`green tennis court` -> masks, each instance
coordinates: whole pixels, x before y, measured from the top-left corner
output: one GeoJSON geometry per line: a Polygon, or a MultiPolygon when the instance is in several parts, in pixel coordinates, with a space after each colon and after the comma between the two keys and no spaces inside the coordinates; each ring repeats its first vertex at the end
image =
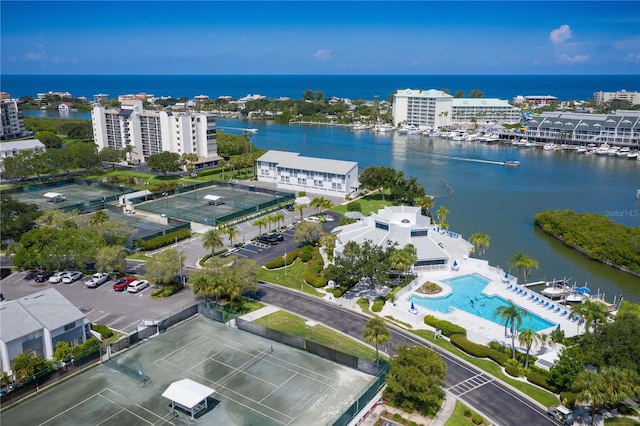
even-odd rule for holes
{"type": "Polygon", "coordinates": [[[375,377],[339,365],[313,355],[198,316],[110,360],[122,366],[118,369],[103,364],[41,393],[36,397],[2,413],[2,424],[58,425],[173,425],[192,424],[215,425],[294,425],[329,424],[339,416],[360,393],[374,381],[375,377]],[[215,390],[209,398],[209,407],[194,418],[184,411],[176,410],[176,418],[170,401],[161,395],[172,383],[186,378],[215,390]]]}
{"type": "Polygon", "coordinates": [[[67,208],[78,204],[81,208],[102,204],[107,200],[122,194],[123,192],[96,185],[80,185],[72,183],[63,185],[19,192],[11,194],[15,199],[23,202],[35,204],[42,209],[54,209],[67,208]],[[59,197],[52,196],[57,193],[59,197]]]}

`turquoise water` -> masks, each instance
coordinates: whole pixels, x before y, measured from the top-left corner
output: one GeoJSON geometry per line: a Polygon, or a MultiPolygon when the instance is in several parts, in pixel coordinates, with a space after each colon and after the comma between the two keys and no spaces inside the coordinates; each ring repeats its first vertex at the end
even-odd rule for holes
{"type": "MultiPolygon", "coordinates": [[[[415,295],[411,296],[408,300],[416,305],[432,310],[444,313],[449,313],[449,307],[453,307],[495,323],[500,324],[499,318],[495,316],[496,309],[500,306],[509,306],[513,304],[499,296],[486,296],[482,292],[490,280],[478,274],[471,274],[442,281],[452,288],[452,293],[445,297],[435,298],[427,298],[415,295]]],[[[531,329],[537,332],[555,326],[555,324],[530,312],[528,316],[523,316],[522,323],[520,330],[531,329]]]]}

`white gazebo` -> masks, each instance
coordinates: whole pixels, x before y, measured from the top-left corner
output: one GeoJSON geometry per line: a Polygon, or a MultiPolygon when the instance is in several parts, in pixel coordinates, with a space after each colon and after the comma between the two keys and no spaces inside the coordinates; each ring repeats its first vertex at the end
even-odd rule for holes
{"type": "Polygon", "coordinates": [[[66,198],[63,194],[55,192],[48,192],[42,195],[50,202],[55,203],[59,202],[67,200],[66,199],[66,198]]]}
{"type": "Polygon", "coordinates": [[[210,205],[212,205],[216,206],[223,203],[221,200],[222,197],[221,196],[213,195],[208,195],[204,196],[204,199],[207,200],[210,205]]]}
{"type": "Polygon", "coordinates": [[[207,398],[216,391],[208,387],[189,379],[183,379],[172,383],[163,393],[162,396],[170,400],[173,410],[176,406],[190,413],[192,418],[200,411],[208,408],[207,398]]]}

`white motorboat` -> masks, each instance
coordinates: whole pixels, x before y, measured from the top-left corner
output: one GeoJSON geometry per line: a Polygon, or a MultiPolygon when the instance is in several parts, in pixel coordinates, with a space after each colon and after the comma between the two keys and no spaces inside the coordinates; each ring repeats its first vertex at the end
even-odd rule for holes
{"type": "Polygon", "coordinates": [[[541,294],[551,299],[558,299],[563,298],[570,288],[569,283],[567,279],[563,279],[559,280],[556,280],[546,283],[546,288],[541,291],[541,294]]]}
{"type": "Polygon", "coordinates": [[[630,148],[628,147],[624,147],[620,148],[616,155],[622,157],[626,157],[630,152],[630,148]]]}
{"type": "Polygon", "coordinates": [[[551,143],[548,143],[543,146],[543,150],[547,151],[554,150],[555,148],[555,144],[551,143]]]}
{"type": "Polygon", "coordinates": [[[485,137],[485,141],[487,144],[496,143],[500,141],[499,135],[493,133],[491,134],[490,134],[485,137]]]}
{"type": "Polygon", "coordinates": [[[631,151],[627,154],[627,158],[631,160],[635,160],[637,159],[639,154],[638,151],[634,150],[635,151],[631,151]]]}
{"type": "Polygon", "coordinates": [[[583,154],[587,152],[587,148],[584,146],[582,146],[576,149],[576,153],[581,154],[583,154]]]}
{"type": "Polygon", "coordinates": [[[606,154],[609,156],[617,156],[618,152],[621,149],[618,147],[610,147],[606,154]]]}
{"type": "Polygon", "coordinates": [[[591,290],[587,287],[574,287],[569,290],[564,299],[568,303],[581,303],[588,299],[590,299],[591,295],[591,290]]]}
{"type": "Polygon", "coordinates": [[[596,150],[596,154],[599,155],[607,155],[610,148],[610,147],[611,146],[606,143],[603,144],[599,146],[596,150]]]}

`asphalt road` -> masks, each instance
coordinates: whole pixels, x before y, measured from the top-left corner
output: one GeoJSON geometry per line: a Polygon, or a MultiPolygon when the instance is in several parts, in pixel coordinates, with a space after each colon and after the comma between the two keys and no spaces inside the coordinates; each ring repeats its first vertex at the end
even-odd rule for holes
{"type": "MultiPolygon", "coordinates": [[[[439,353],[447,364],[448,368],[445,384],[447,390],[488,419],[495,425],[510,425],[545,426],[558,424],[546,415],[546,408],[473,366],[438,348],[410,333],[389,325],[391,333],[390,345],[424,345],[433,349],[439,353]]],[[[261,301],[287,310],[336,329],[357,339],[361,340],[366,321],[370,318],[363,314],[346,309],[331,302],[268,283],[260,282],[257,299],[261,301]]]]}

